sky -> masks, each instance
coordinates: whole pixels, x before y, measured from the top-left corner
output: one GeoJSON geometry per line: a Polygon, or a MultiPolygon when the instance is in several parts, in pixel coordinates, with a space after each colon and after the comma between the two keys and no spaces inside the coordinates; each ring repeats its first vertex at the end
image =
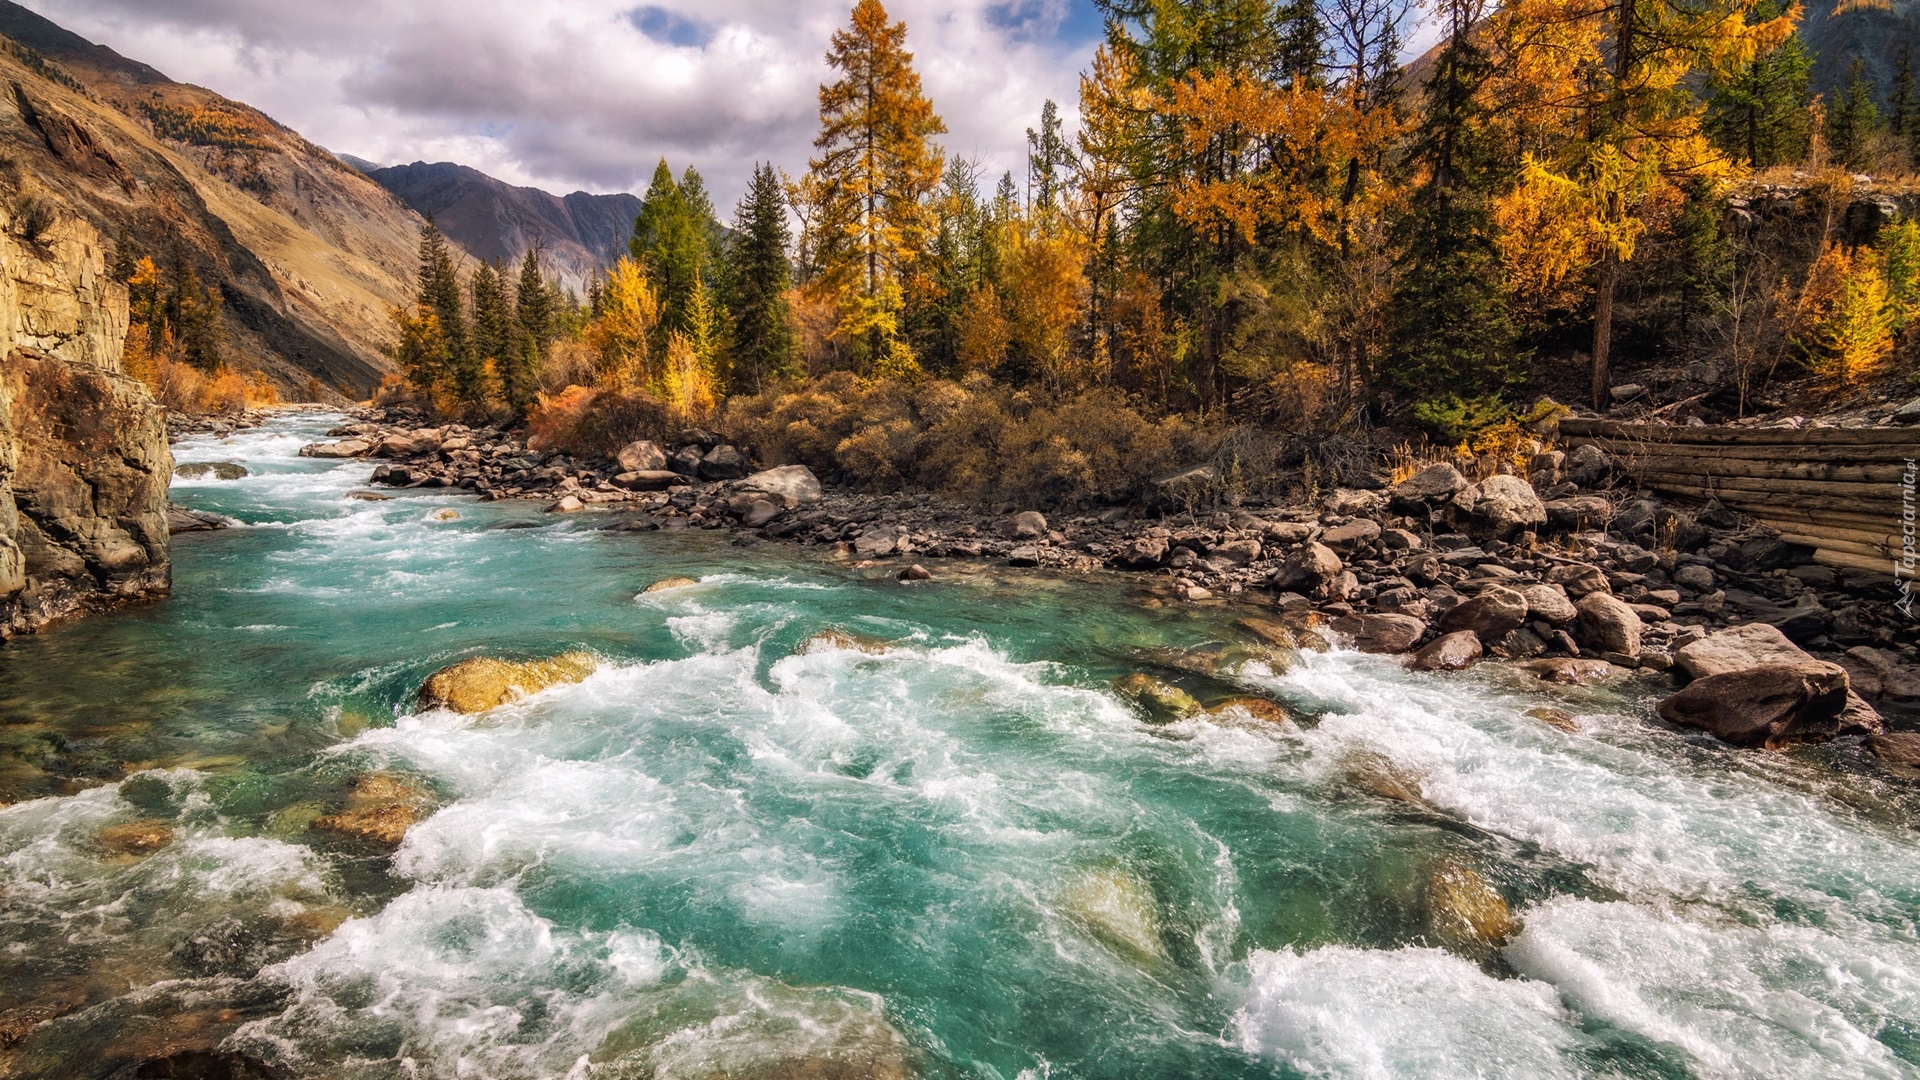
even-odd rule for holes
{"type": "MultiPolygon", "coordinates": [[[[831,32],[848,22],[851,0],[356,0],[18,0],[56,23],[182,81],[198,84],[260,109],[318,144],[383,164],[454,160],[508,181],[555,191],[642,191],[662,155],[677,171],[690,164],[702,171],[723,210],[739,195],[755,162],[768,159],[794,173],[804,169],[818,122],[817,87],[830,76],[824,58],[831,32]]],[[[1023,167],[1025,129],[1036,125],[1043,101],[1053,97],[1072,118],[1080,71],[1089,65],[1102,28],[1092,0],[885,0],[890,16],[905,23],[925,89],[948,127],[947,152],[981,160],[990,173],[1023,167]]]]}

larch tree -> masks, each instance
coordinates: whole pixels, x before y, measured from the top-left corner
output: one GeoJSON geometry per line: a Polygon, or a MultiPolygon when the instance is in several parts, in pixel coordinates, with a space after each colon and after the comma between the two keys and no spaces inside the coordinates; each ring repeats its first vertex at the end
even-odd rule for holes
{"type": "Polygon", "coordinates": [[[880,374],[910,374],[918,366],[901,332],[904,285],[911,264],[927,246],[934,228],[925,199],[940,183],[944,155],[932,138],[947,131],[925,95],[906,44],[906,24],[891,22],[880,0],[858,0],[847,27],[834,33],[826,59],[840,77],[819,89],[821,129],[814,145],[820,156],[810,163],[819,188],[816,260],[820,281],[836,297],[842,313],[837,335],[863,344],[869,369],[880,374]]]}

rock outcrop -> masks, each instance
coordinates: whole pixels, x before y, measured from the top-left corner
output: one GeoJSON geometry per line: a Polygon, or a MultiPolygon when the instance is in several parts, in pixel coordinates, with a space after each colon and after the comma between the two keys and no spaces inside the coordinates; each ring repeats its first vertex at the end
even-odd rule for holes
{"type": "Polygon", "coordinates": [[[0,425],[0,637],[40,628],[55,619],[97,608],[164,597],[170,590],[167,488],[173,467],[162,412],[142,384],[121,372],[121,357],[128,321],[127,290],[107,278],[102,240],[90,226],[75,218],[58,219],[33,240],[17,235],[9,215],[0,209],[0,425]]]}

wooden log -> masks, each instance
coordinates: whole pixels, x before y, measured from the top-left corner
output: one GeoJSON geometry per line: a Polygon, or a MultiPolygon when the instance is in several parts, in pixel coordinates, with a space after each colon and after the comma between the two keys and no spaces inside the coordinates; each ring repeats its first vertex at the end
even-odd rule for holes
{"type": "Polygon", "coordinates": [[[1819,537],[1810,537],[1800,534],[1780,531],[1780,539],[1824,551],[1833,551],[1859,555],[1865,557],[1877,557],[1891,560],[1894,549],[1881,545],[1861,544],[1819,537]]]}
{"type": "Polygon", "coordinates": [[[1914,443],[1917,435],[1909,428],[1742,428],[1620,424],[1608,421],[1562,420],[1558,430],[1565,437],[1583,437],[1693,445],[1743,444],[1748,445],[1871,446],[1914,443]]]}
{"type": "Polygon", "coordinates": [[[1593,444],[1617,457],[1668,456],[1699,460],[1730,460],[1822,462],[1862,465],[1902,464],[1910,458],[1920,461],[1920,443],[1863,447],[1777,446],[1725,445],[1699,446],[1665,443],[1631,443],[1612,440],[1582,440],[1568,444],[1574,446],[1593,444]]]}
{"type": "Polygon", "coordinates": [[[1892,577],[1892,565],[1890,560],[1827,550],[1817,550],[1814,556],[1814,562],[1837,567],[1873,571],[1886,576],[1892,577]]]}
{"type": "Polygon", "coordinates": [[[1905,542],[1898,531],[1878,530],[1831,523],[1797,521],[1764,517],[1755,517],[1762,523],[1783,532],[1791,531],[1799,535],[1813,536],[1827,540],[1860,544],[1883,548],[1897,548],[1905,542]]]}
{"type": "Polygon", "coordinates": [[[1751,514],[1757,509],[1831,516],[1836,519],[1855,519],[1870,526],[1887,522],[1890,514],[1897,514],[1897,508],[1891,511],[1854,501],[1823,499],[1797,495],[1778,495],[1762,492],[1724,491],[1697,484],[1665,482],[1646,485],[1662,492],[1705,499],[1714,498],[1730,508],[1751,514]]]}
{"type": "Polygon", "coordinates": [[[1900,489],[1892,483],[1869,483],[1733,477],[1703,477],[1697,474],[1678,474],[1649,470],[1637,476],[1645,483],[1673,482],[1722,491],[1767,494],[1800,495],[1817,498],[1897,501],[1900,489]]]}
{"type": "Polygon", "coordinates": [[[1624,458],[1625,473],[1666,473],[1699,477],[1745,477],[1757,480],[1821,480],[1825,482],[1850,482],[1854,484],[1899,484],[1907,474],[1907,465],[1865,465],[1827,461],[1758,461],[1749,457],[1671,457],[1667,455],[1639,454],[1624,458]]]}

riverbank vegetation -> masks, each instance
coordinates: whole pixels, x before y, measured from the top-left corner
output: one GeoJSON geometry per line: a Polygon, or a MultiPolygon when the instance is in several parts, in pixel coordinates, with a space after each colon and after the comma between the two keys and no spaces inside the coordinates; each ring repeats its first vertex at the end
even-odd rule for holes
{"type": "Polygon", "coordinates": [[[1832,102],[1811,95],[1796,8],[1772,1],[1443,0],[1440,44],[1409,66],[1400,57],[1415,12],[1402,0],[1331,5],[1304,0],[1102,0],[1107,34],[1081,79],[1077,131],[1052,101],[1040,105],[1023,175],[992,175],[939,146],[945,126],[916,73],[906,31],[876,0],[861,0],[829,45],[814,158],[791,172],[763,163],[724,226],[699,173],[658,166],[625,255],[582,299],[564,295],[542,276],[538,255],[464,271],[431,225],[422,236],[417,303],[394,314],[402,394],[449,414],[520,415],[557,444],[581,447],[668,425],[716,424],[751,440],[767,460],[796,460],[857,483],[930,485],[978,495],[1076,484],[1090,491],[1191,462],[1253,430],[1311,435],[1387,423],[1457,443],[1506,425],[1544,390],[1607,407],[1616,356],[1727,371],[1741,412],[1768,378],[1803,371],[1840,390],[1913,363],[1920,229],[1859,220],[1852,208],[1875,188],[1854,172],[1909,173],[1920,141],[1908,64],[1885,95],[1860,73],[1832,102]],[[1785,188],[1787,210],[1762,212],[1751,195],[1785,188]]]}

